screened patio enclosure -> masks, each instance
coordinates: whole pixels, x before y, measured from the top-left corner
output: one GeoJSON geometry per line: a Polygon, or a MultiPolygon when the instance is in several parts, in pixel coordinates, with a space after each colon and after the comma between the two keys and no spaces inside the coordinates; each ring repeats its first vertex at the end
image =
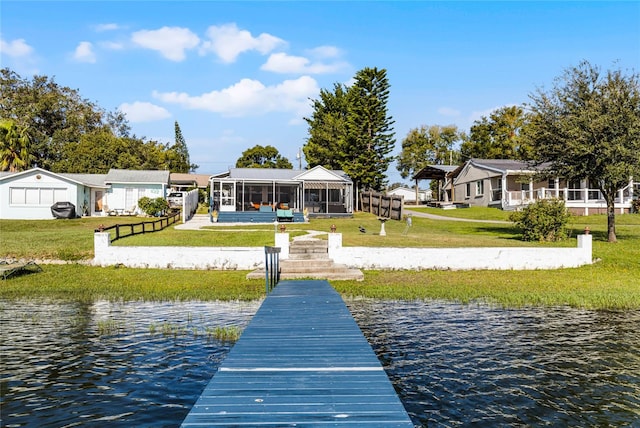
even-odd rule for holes
{"type": "Polygon", "coordinates": [[[297,213],[302,213],[306,210],[309,216],[324,215],[351,215],[353,211],[353,182],[340,171],[331,171],[319,166],[309,170],[265,169],[237,168],[211,177],[211,211],[240,213],[257,211],[266,212],[287,209],[297,213]]]}
{"type": "Polygon", "coordinates": [[[299,210],[302,204],[302,183],[292,182],[287,183],[274,181],[266,182],[247,180],[220,179],[212,181],[211,191],[213,203],[212,208],[221,212],[237,211],[237,212],[282,209],[288,209],[299,210]]]}

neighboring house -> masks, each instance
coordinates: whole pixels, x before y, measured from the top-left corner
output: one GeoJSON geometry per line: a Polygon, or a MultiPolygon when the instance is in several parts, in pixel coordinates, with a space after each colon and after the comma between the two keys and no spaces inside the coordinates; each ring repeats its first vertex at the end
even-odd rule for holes
{"type": "MultiPolygon", "coordinates": [[[[297,213],[301,213],[306,209],[310,216],[321,215],[351,215],[353,211],[353,181],[343,171],[331,171],[319,165],[309,170],[253,168],[233,168],[226,172],[211,176],[211,201],[212,209],[221,212],[249,213],[248,218],[256,211],[267,212],[281,207],[287,207],[297,213]]],[[[234,218],[241,219],[237,214],[234,218]]]]}
{"type": "Polygon", "coordinates": [[[105,183],[108,187],[105,199],[108,210],[125,210],[131,212],[138,212],[137,204],[139,199],[143,197],[148,197],[152,199],[159,198],[164,198],[168,195],[170,172],[166,170],[121,170],[111,169],[108,173],[105,179],[105,183]]]}
{"type": "Polygon", "coordinates": [[[1,173],[0,178],[0,219],[52,219],[51,206],[57,202],[71,202],[76,208],[76,215],[102,216],[117,212],[136,212],[138,199],[144,196],[153,197],[165,197],[169,182],[169,171],[146,171],[110,170],[108,174],[79,174],[55,173],[39,168],[35,168],[17,173],[1,173]]]}
{"type": "MultiPolygon", "coordinates": [[[[530,167],[526,162],[501,159],[470,159],[453,172],[453,186],[451,190],[453,202],[457,204],[468,204],[474,206],[483,206],[496,207],[506,210],[514,210],[541,199],[559,198],[564,200],[568,209],[575,214],[584,215],[606,213],[606,202],[599,191],[586,180],[568,180],[557,178],[540,181],[535,175],[540,171],[530,167]]],[[[621,213],[629,212],[634,195],[640,194],[640,183],[631,181],[626,187],[619,190],[615,205],[616,210],[621,213]]]]}
{"type": "MultiPolygon", "coordinates": [[[[404,202],[414,204],[416,203],[416,188],[412,189],[407,187],[398,187],[391,190],[387,191],[387,195],[401,196],[404,198],[404,202]]],[[[431,190],[418,189],[417,194],[418,199],[419,203],[425,203],[431,199],[431,190]]]]}
{"type": "Polygon", "coordinates": [[[204,174],[170,173],[170,181],[171,191],[186,191],[195,188],[202,190],[206,190],[209,184],[209,180],[212,175],[204,174]]]}

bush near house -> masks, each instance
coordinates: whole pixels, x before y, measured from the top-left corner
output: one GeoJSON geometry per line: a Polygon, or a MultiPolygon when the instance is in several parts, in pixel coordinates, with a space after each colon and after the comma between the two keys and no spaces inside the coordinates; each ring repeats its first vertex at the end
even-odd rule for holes
{"type": "Polygon", "coordinates": [[[632,204],[632,207],[631,212],[633,213],[640,214],[640,198],[636,199],[634,199],[631,204],[632,204]]]}
{"type": "Polygon", "coordinates": [[[161,197],[153,199],[147,197],[139,198],[138,207],[146,214],[150,216],[159,216],[166,212],[169,208],[169,203],[165,199],[161,197]]]}
{"type": "Polygon", "coordinates": [[[550,200],[541,200],[529,205],[522,210],[515,212],[510,215],[510,220],[514,222],[517,227],[521,229],[523,234],[522,238],[526,241],[558,241],[564,239],[568,236],[568,232],[567,225],[570,219],[571,215],[567,210],[563,200],[555,199],[550,200]]]}

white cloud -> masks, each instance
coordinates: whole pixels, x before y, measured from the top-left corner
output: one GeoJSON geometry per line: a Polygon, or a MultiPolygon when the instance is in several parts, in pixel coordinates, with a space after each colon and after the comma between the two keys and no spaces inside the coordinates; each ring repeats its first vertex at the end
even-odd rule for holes
{"type": "Polygon", "coordinates": [[[274,53],[276,54],[271,54],[266,63],[261,66],[261,70],[279,73],[313,74],[318,74],[333,73],[347,67],[346,63],[325,64],[320,62],[313,63],[307,58],[299,56],[293,56],[283,53],[274,53]]]}
{"type": "Polygon", "coordinates": [[[154,97],[164,102],[178,104],[188,109],[211,111],[227,116],[239,117],[244,116],[259,115],[271,112],[290,112],[297,116],[307,113],[309,108],[309,98],[317,95],[319,91],[318,83],[310,76],[303,76],[294,80],[286,80],[277,85],[267,86],[256,80],[244,79],[229,87],[218,91],[214,91],[196,96],[192,96],[186,93],[171,92],[167,93],[153,92],[154,97]]]}
{"type": "Polygon", "coordinates": [[[342,51],[338,48],[333,46],[321,46],[308,50],[309,54],[317,58],[334,58],[338,57],[342,55],[342,51]]]}
{"type": "Polygon", "coordinates": [[[456,117],[460,116],[461,112],[459,110],[448,107],[441,107],[437,109],[437,112],[441,115],[449,117],[456,117]]]}
{"type": "Polygon", "coordinates": [[[109,50],[123,50],[125,47],[123,43],[111,41],[103,41],[98,44],[103,48],[109,50]]]}
{"type": "Polygon", "coordinates": [[[0,54],[15,57],[25,57],[31,55],[33,52],[33,48],[29,45],[28,45],[24,39],[18,39],[8,42],[3,39],[0,39],[0,54]]]}
{"type": "Polygon", "coordinates": [[[173,61],[180,61],[184,60],[186,56],[185,51],[197,47],[200,42],[198,36],[186,28],[172,27],[163,27],[157,30],[143,30],[132,33],[132,40],[136,45],[153,50],[157,51],[164,57],[173,61]]]}
{"type": "Polygon", "coordinates": [[[235,23],[218,26],[210,26],[207,30],[207,35],[209,39],[202,44],[201,50],[201,54],[205,54],[211,52],[218,56],[224,63],[233,63],[241,53],[249,51],[256,51],[264,55],[274,50],[275,48],[286,45],[285,41],[269,34],[263,33],[254,38],[248,30],[240,30],[235,23]]]}
{"type": "Polygon", "coordinates": [[[104,24],[99,24],[95,26],[95,31],[100,32],[108,31],[112,31],[120,29],[119,25],[115,23],[108,23],[104,24]]]}
{"type": "Polygon", "coordinates": [[[133,123],[140,122],[147,122],[165,119],[171,117],[171,114],[164,108],[148,102],[141,102],[137,101],[131,104],[127,103],[121,104],[118,109],[126,115],[128,120],[133,123]]]}
{"type": "Polygon", "coordinates": [[[92,63],[96,63],[96,56],[93,50],[93,45],[89,42],[84,41],[79,43],[74,52],[73,56],[74,60],[79,62],[92,63]]]}

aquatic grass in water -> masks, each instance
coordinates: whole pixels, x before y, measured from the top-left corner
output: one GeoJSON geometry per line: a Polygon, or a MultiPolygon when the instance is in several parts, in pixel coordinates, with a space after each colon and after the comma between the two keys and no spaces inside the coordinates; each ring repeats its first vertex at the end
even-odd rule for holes
{"type": "Polygon", "coordinates": [[[209,338],[214,338],[223,342],[229,342],[234,343],[240,338],[242,331],[238,327],[234,326],[224,327],[207,328],[206,331],[209,338]]]}
{"type": "Polygon", "coordinates": [[[240,331],[247,324],[257,309],[259,302],[161,302],[55,301],[31,298],[27,300],[0,300],[0,344],[2,351],[0,389],[2,393],[2,426],[22,427],[37,426],[102,426],[106,424],[110,427],[165,426],[179,426],[231,347],[231,343],[207,337],[203,332],[208,328],[236,326],[240,331]],[[168,335],[161,334],[163,325],[168,335]]]}
{"type": "Polygon", "coordinates": [[[106,320],[97,320],[97,331],[100,336],[117,334],[123,331],[124,327],[120,321],[112,319],[106,320]]]}

